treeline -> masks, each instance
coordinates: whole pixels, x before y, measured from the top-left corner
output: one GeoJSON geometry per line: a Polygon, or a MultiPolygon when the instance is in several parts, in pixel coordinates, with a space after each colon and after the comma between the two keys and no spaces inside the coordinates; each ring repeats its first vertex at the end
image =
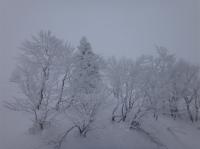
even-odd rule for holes
{"type": "Polygon", "coordinates": [[[191,120],[191,122],[198,121],[199,117],[200,98],[200,83],[199,66],[190,63],[183,60],[177,60],[173,54],[168,53],[167,49],[163,47],[156,47],[157,51],[157,56],[142,56],[135,60],[123,59],[117,60],[113,58],[108,61],[108,74],[110,82],[110,86],[112,90],[114,97],[118,100],[118,104],[116,106],[113,111],[112,120],[115,121],[125,121],[130,114],[132,120],[140,118],[139,113],[143,116],[145,112],[150,111],[152,112],[154,117],[157,119],[160,114],[170,115],[173,119],[180,118],[185,118],[191,120]],[[132,113],[133,109],[135,112],[132,113]]]}
{"type": "Polygon", "coordinates": [[[192,122],[198,121],[199,117],[200,99],[200,83],[199,66],[190,63],[183,60],[177,60],[175,55],[169,53],[167,49],[163,47],[156,47],[157,52],[157,56],[149,55],[143,55],[135,60],[123,58],[117,59],[113,57],[106,60],[94,53],[90,44],[85,37],[82,38],[78,47],[74,48],[69,42],[65,42],[48,32],[41,31],[39,34],[22,43],[21,47],[21,51],[16,68],[12,74],[11,81],[17,84],[21,92],[21,97],[16,97],[14,101],[5,101],[5,106],[11,110],[28,112],[33,119],[33,125],[30,130],[34,133],[41,131],[48,127],[51,127],[51,123],[60,115],[67,115],[67,120],[72,122],[71,128],[66,128],[62,136],[57,139],[54,143],[56,148],[61,148],[62,143],[70,131],[77,129],[81,137],[86,137],[88,132],[93,129],[93,125],[99,112],[102,112],[101,105],[107,102],[107,98],[112,98],[114,102],[112,112],[110,116],[111,121],[116,122],[127,122],[131,128],[138,128],[143,117],[147,114],[152,114],[156,121],[162,113],[169,116],[174,119],[179,118],[184,118],[188,119],[192,122]]]}

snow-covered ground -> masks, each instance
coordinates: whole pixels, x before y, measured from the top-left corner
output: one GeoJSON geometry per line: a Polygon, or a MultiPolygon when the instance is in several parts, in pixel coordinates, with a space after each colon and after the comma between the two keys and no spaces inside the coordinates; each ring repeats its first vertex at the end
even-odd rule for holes
{"type": "MultiPolygon", "coordinates": [[[[88,133],[88,137],[84,139],[77,137],[76,132],[68,137],[63,145],[63,148],[72,149],[124,149],[189,149],[200,149],[200,131],[197,124],[193,124],[178,120],[173,120],[169,118],[162,116],[156,121],[150,116],[144,119],[141,130],[130,130],[126,124],[122,123],[111,123],[109,117],[110,116],[108,112],[104,112],[104,117],[99,118],[96,124],[95,129],[88,133]]],[[[1,108],[0,117],[1,115],[0,136],[0,149],[42,149],[51,148],[50,146],[46,146],[43,142],[45,136],[52,137],[49,133],[45,132],[42,134],[35,135],[31,135],[28,133],[28,129],[31,125],[31,123],[25,114],[18,113],[7,110],[8,109],[1,108]]]]}

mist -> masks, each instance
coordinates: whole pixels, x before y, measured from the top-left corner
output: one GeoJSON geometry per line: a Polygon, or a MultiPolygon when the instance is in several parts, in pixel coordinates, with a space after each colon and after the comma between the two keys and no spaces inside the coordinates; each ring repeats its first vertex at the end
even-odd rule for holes
{"type": "Polygon", "coordinates": [[[37,35],[41,30],[46,31],[50,30],[52,34],[64,41],[68,41],[73,47],[77,49],[80,40],[84,35],[88,39],[94,52],[103,58],[107,59],[113,56],[119,59],[123,57],[135,60],[142,55],[156,55],[156,47],[164,47],[172,54],[176,55],[177,59],[183,59],[191,64],[200,65],[200,1],[196,0],[169,0],[165,1],[159,0],[99,0],[57,0],[59,1],[51,0],[0,0],[0,88],[0,120],[0,132],[5,135],[0,136],[0,149],[1,147],[1,142],[7,142],[12,135],[16,137],[20,130],[24,130],[23,126],[18,129],[13,125],[13,121],[20,125],[21,123],[18,119],[25,122],[27,128],[29,123],[28,118],[25,121],[20,114],[4,108],[3,101],[10,101],[20,92],[17,86],[10,82],[11,75],[18,63],[17,59],[20,54],[20,48],[25,40],[31,40],[31,37],[37,35]]]}

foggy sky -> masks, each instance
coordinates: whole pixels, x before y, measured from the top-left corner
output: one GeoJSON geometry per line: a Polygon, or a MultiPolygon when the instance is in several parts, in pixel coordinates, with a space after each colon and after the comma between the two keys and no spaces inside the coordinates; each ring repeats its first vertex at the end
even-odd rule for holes
{"type": "Polygon", "coordinates": [[[142,54],[149,54],[155,51],[155,45],[164,46],[177,55],[193,62],[200,62],[200,10],[200,2],[196,0],[115,0],[44,0],[0,0],[0,98],[4,100],[11,97],[12,91],[10,84],[8,82],[11,72],[15,65],[15,58],[19,50],[20,43],[25,39],[29,39],[32,34],[36,34],[41,30],[51,30],[56,36],[69,41],[75,46],[77,46],[78,42],[83,35],[86,36],[91,43],[95,52],[105,56],[123,56],[135,58],[142,54]]]}

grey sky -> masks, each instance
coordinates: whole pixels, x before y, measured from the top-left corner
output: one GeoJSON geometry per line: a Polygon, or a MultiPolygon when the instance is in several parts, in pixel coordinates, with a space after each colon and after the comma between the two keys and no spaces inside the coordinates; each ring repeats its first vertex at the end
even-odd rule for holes
{"type": "Polygon", "coordinates": [[[19,50],[17,48],[24,39],[30,38],[31,34],[36,34],[40,29],[50,30],[59,37],[70,41],[76,46],[79,40],[83,35],[87,36],[92,45],[94,50],[102,55],[109,56],[113,55],[118,56],[136,57],[141,54],[148,54],[153,52],[155,44],[167,47],[171,52],[176,54],[181,57],[185,58],[194,62],[200,62],[200,32],[199,28],[200,24],[200,2],[197,0],[117,0],[45,0],[0,0],[0,77],[0,97],[5,98],[9,97],[9,89],[8,80],[11,72],[15,64],[14,58],[17,54],[19,50]]]}

